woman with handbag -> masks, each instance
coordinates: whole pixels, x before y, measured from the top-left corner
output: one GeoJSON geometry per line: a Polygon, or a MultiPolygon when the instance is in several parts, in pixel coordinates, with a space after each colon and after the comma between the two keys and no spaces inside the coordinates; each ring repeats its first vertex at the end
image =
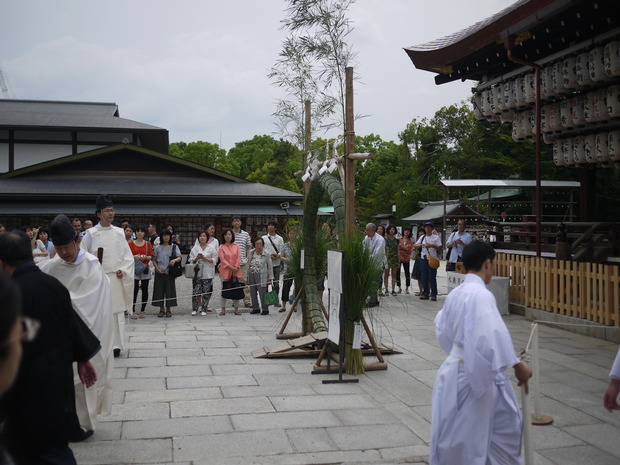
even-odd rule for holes
{"type": "Polygon", "coordinates": [[[214,275],[215,263],[217,260],[218,252],[212,241],[209,245],[210,233],[206,230],[200,232],[198,236],[198,244],[191,249],[189,257],[189,262],[195,266],[188,265],[194,270],[195,277],[192,296],[192,315],[197,315],[200,305],[201,309],[200,314],[205,317],[208,310],[208,305],[212,291],[212,282],[214,275]]]}
{"type": "Polygon", "coordinates": [[[136,238],[128,243],[134,257],[135,266],[134,269],[134,286],[133,303],[131,319],[145,318],[145,310],[148,300],[148,292],[149,282],[151,278],[150,267],[149,265],[153,255],[153,249],[151,243],[145,240],[146,227],[142,226],[138,226],[135,230],[135,234],[136,238]],[[139,316],[136,313],[135,307],[138,294],[140,289],[142,290],[141,309],[139,316]]]}
{"type": "Polygon", "coordinates": [[[234,314],[241,315],[239,304],[243,299],[243,285],[238,279],[243,277],[241,270],[241,254],[239,245],[234,242],[235,238],[234,232],[230,229],[223,230],[222,242],[219,248],[218,255],[220,263],[218,268],[222,282],[221,309],[219,316],[225,316],[226,300],[233,300],[234,314]]]}
{"type": "Polygon", "coordinates": [[[429,221],[424,224],[425,234],[416,241],[414,247],[420,251],[421,260],[420,265],[421,276],[423,285],[423,291],[420,300],[428,300],[437,301],[437,282],[436,278],[439,261],[438,252],[442,247],[441,240],[433,229],[433,223],[429,221]]]}
{"type": "Polygon", "coordinates": [[[179,247],[171,242],[171,233],[168,229],[164,229],[160,234],[160,241],[159,245],[155,247],[153,258],[155,270],[155,278],[152,305],[161,308],[157,317],[171,317],[171,307],[177,307],[175,277],[171,276],[168,272],[176,263],[180,263],[182,259],[179,247]]]}
{"type": "Polygon", "coordinates": [[[270,254],[266,253],[264,249],[264,239],[262,237],[254,239],[254,249],[252,249],[248,258],[248,284],[250,287],[250,294],[252,306],[251,314],[258,314],[265,315],[269,314],[269,307],[264,302],[267,286],[272,285],[273,281],[273,266],[270,254]]]}

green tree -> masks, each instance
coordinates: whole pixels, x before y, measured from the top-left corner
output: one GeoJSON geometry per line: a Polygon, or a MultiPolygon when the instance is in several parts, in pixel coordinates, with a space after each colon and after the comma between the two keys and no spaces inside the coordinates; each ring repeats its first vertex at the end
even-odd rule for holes
{"type": "Polygon", "coordinates": [[[240,177],[247,178],[253,172],[257,170],[273,158],[274,152],[277,142],[274,138],[268,135],[256,135],[252,139],[236,143],[234,147],[229,150],[228,157],[235,161],[240,168],[240,177]]]}
{"type": "Polygon", "coordinates": [[[199,141],[189,143],[181,142],[171,143],[169,146],[169,153],[174,156],[210,167],[217,168],[218,162],[226,156],[226,151],[218,146],[220,145],[207,142],[199,141]]]}
{"type": "Polygon", "coordinates": [[[248,180],[265,184],[295,192],[301,192],[302,188],[301,179],[294,176],[294,172],[302,169],[301,157],[301,153],[294,145],[287,141],[281,140],[275,143],[272,154],[264,164],[256,169],[246,177],[248,180]]]}

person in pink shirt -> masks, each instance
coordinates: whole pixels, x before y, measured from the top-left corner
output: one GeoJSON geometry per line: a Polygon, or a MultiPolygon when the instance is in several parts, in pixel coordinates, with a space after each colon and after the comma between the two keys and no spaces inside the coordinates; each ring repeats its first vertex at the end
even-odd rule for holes
{"type": "Polygon", "coordinates": [[[225,312],[226,300],[232,300],[235,314],[240,315],[239,306],[239,301],[244,299],[243,288],[231,289],[226,287],[231,283],[235,282],[235,280],[243,277],[241,270],[241,252],[238,244],[234,243],[235,237],[233,232],[230,228],[223,231],[222,242],[219,248],[218,255],[220,263],[218,267],[222,281],[222,286],[221,307],[220,316],[224,316],[225,312]],[[240,297],[233,294],[240,292],[240,297]]]}

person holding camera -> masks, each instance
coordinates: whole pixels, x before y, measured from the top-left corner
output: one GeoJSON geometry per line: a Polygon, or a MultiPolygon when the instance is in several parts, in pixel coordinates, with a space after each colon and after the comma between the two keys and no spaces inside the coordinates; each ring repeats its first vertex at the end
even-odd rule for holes
{"type": "Polygon", "coordinates": [[[134,231],[136,238],[128,242],[130,248],[135,260],[134,285],[133,303],[131,319],[145,318],[145,310],[148,300],[148,289],[151,276],[150,264],[153,254],[153,247],[151,243],[145,239],[146,227],[142,226],[138,226],[134,231]],[[138,294],[140,289],[142,290],[141,309],[140,313],[136,315],[135,307],[138,294]]]}
{"type": "Polygon", "coordinates": [[[447,260],[446,271],[455,271],[457,262],[461,262],[464,247],[472,242],[473,238],[469,233],[465,231],[465,219],[460,219],[457,224],[457,230],[452,232],[449,237],[446,245],[449,250],[449,255],[447,260]]]}

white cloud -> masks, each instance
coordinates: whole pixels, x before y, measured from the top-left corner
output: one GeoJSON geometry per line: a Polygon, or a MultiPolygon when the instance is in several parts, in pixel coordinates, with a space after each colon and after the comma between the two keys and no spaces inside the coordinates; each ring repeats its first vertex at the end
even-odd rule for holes
{"type": "MultiPolygon", "coordinates": [[[[222,144],[225,149],[258,134],[271,134],[275,129],[272,116],[276,99],[285,97],[265,76],[275,62],[284,33],[279,28],[285,4],[281,1],[238,0],[234,2],[139,0],[96,3],[71,0],[56,2],[34,0],[27,2],[9,2],[0,21],[0,58],[18,98],[35,99],[117,102],[122,117],[170,129],[170,141],[204,140],[222,144]]],[[[350,11],[356,29],[351,37],[358,59],[355,104],[357,112],[370,116],[356,123],[356,134],[376,133],[386,139],[394,139],[414,117],[430,116],[441,107],[467,99],[471,83],[457,83],[435,86],[432,74],[415,69],[402,48],[435,39],[468,26],[502,9],[511,3],[503,0],[476,0],[475,4],[458,0],[427,2],[408,0],[359,0],[350,11]]]]}

